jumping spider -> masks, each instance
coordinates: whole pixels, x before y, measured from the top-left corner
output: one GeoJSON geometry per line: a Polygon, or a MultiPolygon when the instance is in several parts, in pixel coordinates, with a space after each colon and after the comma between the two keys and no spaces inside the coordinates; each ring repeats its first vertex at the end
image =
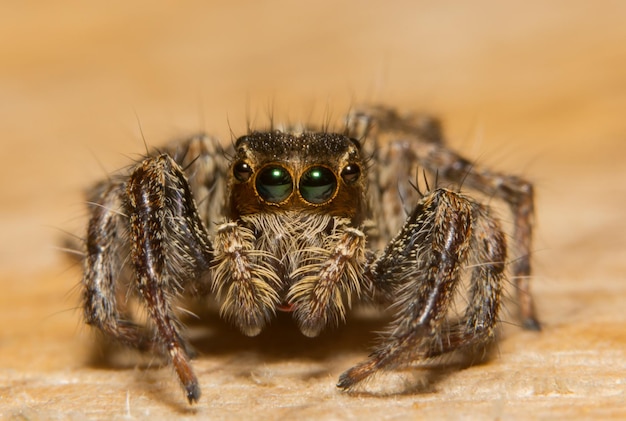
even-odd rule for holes
{"type": "Polygon", "coordinates": [[[412,181],[419,170],[438,175],[438,179],[469,187],[509,204],[513,217],[512,241],[520,257],[511,263],[523,326],[539,330],[529,286],[533,201],[533,186],[523,179],[477,167],[444,146],[438,121],[419,114],[404,115],[383,107],[370,107],[351,112],[343,134],[320,131],[280,131],[252,132],[238,139],[230,151],[223,150],[215,137],[199,136],[173,144],[144,158],[124,175],[113,176],[92,191],[84,264],[83,301],[85,321],[125,345],[159,354],[171,361],[190,404],[200,399],[200,388],[190,362],[190,350],[175,310],[177,298],[186,293],[216,297],[222,315],[249,336],[257,335],[278,311],[291,312],[303,335],[315,337],[327,326],[342,322],[355,299],[391,308],[395,318],[369,358],[339,376],[338,388],[349,389],[380,370],[387,370],[488,343],[494,337],[505,276],[504,271],[507,258],[505,235],[488,207],[457,191],[439,187],[421,194],[412,181]],[[468,273],[467,308],[457,317],[448,317],[453,295],[466,269],[468,273]],[[147,310],[147,327],[133,322],[126,305],[125,294],[137,297],[147,310]]]}

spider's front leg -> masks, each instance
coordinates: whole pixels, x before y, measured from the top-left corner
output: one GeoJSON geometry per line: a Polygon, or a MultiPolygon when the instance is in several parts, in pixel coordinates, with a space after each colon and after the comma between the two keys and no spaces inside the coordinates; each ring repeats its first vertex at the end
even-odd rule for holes
{"type": "Polygon", "coordinates": [[[394,235],[397,229],[398,217],[403,215],[404,203],[415,203],[417,192],[410,184],[410,179],[424,169],[439,180],[474,189],[489,197],[503,200],[510,208],[513,218],[513,229],[511,247],[513,258],[510,267],[518,298],[521,322],[525,329],[540,330],[541,326],[536,314],[534,301],[531,291],[531,259],[534,216],[534,189],[532,183],[521,177],[491,170],[466,159],[445,145],[440,121],[426,115],[409,113],[405,115],[383,105],[359,109],[351,114],[348,126],[352,136],[359,138],[366,135],[376,137],[378,149],[375,155],[378,161],[378,169],[371,172],[373,185],[380,185],[380,191],[373,191],[381,197],[376,202],[385,203],[378,212],[377,227],[384,238],[386,234],[394,235]]]}
{"type": "Polygon", "coordinates": [[[199,283],[208,272],[213,252],[206,230],[198,214],[190,188],[181,168],[169,155],[163,155],[147,158],[135,168],[129,178],[104,188],[92,210],[87,241],[87,253],[85,261],[84,290],[84,309],[86,321],[110,336],[129,346],[162,352],[172,363],[190,403],[198,400],[200,393],[197,379],[190,364],[187,345],[180,333],[180,323],[173,311],[173,302],[177,294],[192,283],[199,283]],[[125,255],[129,250],[131,259],[130,270],[154,328],[154,332],[151,336],[145,329],[125,319],[116,300],[119,291],[125,255]]]}
{"type": "Polygon", "coordinates": [[[341,388],[350,388],[380,370],[386,370],[421,361],[456,350],[487,344],[493,337],[500,300],[506,254],[505,238],[496,221],[490,217],[487,209],[462,195],[445,189],[437,189],[424,197],[410,215],[400,232],[388,245],[383,254],[367,269],[374,289],[391,303],[396,315],[391,327],[383,336],[381,345],[371,354],[369,359],[342,374],[337,385],[341,388]],[[471,267],[470,284],[467,308],[459,320],[449,320],[449,311],[455,290],[460,282],[464,267],[471,267]]]}

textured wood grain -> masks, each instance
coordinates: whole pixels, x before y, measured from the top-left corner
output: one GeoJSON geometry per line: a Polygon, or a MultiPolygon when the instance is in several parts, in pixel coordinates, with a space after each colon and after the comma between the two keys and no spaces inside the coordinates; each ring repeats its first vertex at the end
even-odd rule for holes
{"type": "Polygon", "coordinates": [[[1,418],[50,419],[194,418],[231,419],[241,418],[426,419],[626,418],[626,223],[623,217],[626,200],[626,119],[626,3],[567,1],[519,5],[485,0],[465,4],[423,1],[364,6],[358,2],[319,2],[307,8],[288,1],[215,3],[185,2],[170,6],[120,2],[100,7],[91,3],[66,1],[42,4],[32,9],[20,3],[4,5],[0,23],[0,122],[3,163],[0,167],[0,410],[1,418]],[[199,404],[189,409],[170,370],[152,360],[100,348],[80,320],[77,267],[59,251],[67,231],[79,233],[84,221],[82,189],[104,174],[130,163],[144,148],[137,119],[150,146],[203,129],[224,136],[245,131],[246,118],[261,125],[272,108],[277,119],[322,119],[325,112],[338,117],[355,101],[380,101],[407,109],[432,111],[442,116],[454,145],[479,162],[524,175],[537,183],[537,226],[534,288],[544,329],[539,335],[507,323],[495,357],[488,363],[463,370],[442,372],[414,393],[381,396],[341,394],[334,386],[338,374],[365,356],[380,322],[363,318],[314,340],[303,338],[286,318],[255,339],[245,338],[212,316],[190,330],[201,356],[194,363],[205,393],[199,404]]]}

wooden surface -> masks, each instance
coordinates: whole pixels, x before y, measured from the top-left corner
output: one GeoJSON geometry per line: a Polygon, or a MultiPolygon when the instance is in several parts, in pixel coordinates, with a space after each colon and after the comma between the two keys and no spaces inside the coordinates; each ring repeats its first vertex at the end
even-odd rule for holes
{"type": "Polygon", "coordinates": [[[3,160],[0,173],[0,417],[10,419],[245,418],[272,419],[545,419],[626,418],[626,246],[624,210],[626,203],[626,3],[618,1],[501,2],[484,0],[474,2],[404,1],[364,6],[361,2],[317,2],[309,7],[287,1],[187,3],[109,2],[107,6],[75,1],[3,4],[0,23],[0,123],[3,160]],[[89,183],[128,163],[144,150],[138,120],[150,145],[202,130],[224,136],[245,131],[246,116],[263,124],[270,108],[280,119],[320,118],[327,110],[336,118],[353,102],[378,101],[405,109],[428,110],[443,117],[450,142],[475,161],[523,175],[537,183],[537,200],[534,288],[544,329],[540,334],[520,330],[509,315],[495,358],[490,363],[443,374],[417,392],[387,396],[345,395],[333,387],[339,373],[365,356],[378,322],[362,320],[312,341],[301,336],[284,320],[253,340],[208,317],[205,330],[194,327],[201,356],[195,362],[204,393],[200,404],[188,408],[170,370],[132,356],[104,365],[93,337],[79,319],[79,271],[60,249],[66,231],[81,234],[85,220],[82,191],[89,183]]]}

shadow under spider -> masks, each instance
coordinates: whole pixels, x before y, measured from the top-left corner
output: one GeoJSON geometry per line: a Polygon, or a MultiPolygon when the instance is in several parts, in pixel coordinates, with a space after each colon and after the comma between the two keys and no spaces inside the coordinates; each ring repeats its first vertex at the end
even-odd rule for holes
{"type": "Polygon", "coordinates": [[[271,361],[293,358],[301,358],[321,361],[334,358],[338,355],[353,353],[367,353],[376,342],[378,336],[376,332],[383,330],[390,320],[383,315],[367,316],[356,314],[349,316],[345,323],[337,327],[329,327],[314,338],[306,337],[301,333],[291,315],[287,313],[278,313],[259,335],[251,338],[242,334],[236,328],[220,318],[216,312],[207,312],[202,314],[200,320],[187,320],[187,325],[192,333],[195,328],[199,328],[199,334],[191,338],[191,343],[199,355],[214,356],[233,354],[241,352],[254,353],[264,360],[271,361]]]}
{"type": "MultiPolygon", "coordinates": [[[[330,327],[321,332],[318,337],[310,338],[303,335],[290,314],[278,312],[260,334],[254,337],[245,336],[235,327],[221,318],[217,312],[211,309],[201,310],[194,309],[198,318],[184,317],[184,332],[195,354],[194,359],[213,356],[236,355],[241,353],[252,354],[267,362],[274,362],[293,358],[320,361],[329,360],[345,354],[363,354],[364,358],[376,343],[378,336],[377,332],[382,331],[391,319],[383,314],[371,315],[368,310],[365,316],[359,314],[349,315],[345,323],[337,327],[330,327]]],[[[155,353],[135,351],[111,341],[106,337],[96,332],[97,340],[92,349],[88,362],[89,366],[96,368],[124,369],[137,366],[144,367],[160,366],[166,362],[155,353]]]]}

